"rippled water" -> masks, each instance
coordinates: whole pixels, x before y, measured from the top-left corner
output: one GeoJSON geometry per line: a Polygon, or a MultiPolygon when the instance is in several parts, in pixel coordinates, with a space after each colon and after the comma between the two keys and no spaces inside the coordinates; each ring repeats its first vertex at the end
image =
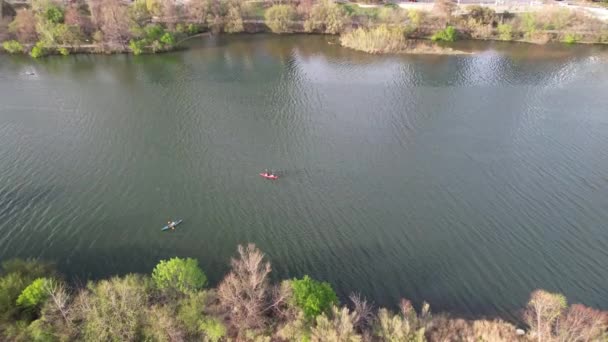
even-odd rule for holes
{"type": "Polygon", "coordinates": [[[148,272],[159,259],[175,255],[197,257],[214,283],[220,279],[238,243],[253,241],[269,254],[276,278],[310,275],[330,282],[343,296],[356,289],[380,304],[393,305],[401,296],[430,302],[435,309],[465,314],[512,314],[524,304],[531,290],[540,287],[563,292],[572,300],[608,309],[608,95],[608,53],[597,48],[533,47],[526,45],[470,45],[463,48],[483,51],[471,56],[369,56],[327,44],[328,37],[277,37],[263,35],[204,40],[189,50],[160,56],[90,56],[54,57],[38,61],[0,55],[0,258],[34,256],[57,261],[61,269],[77,279],[129,272],[148,272]],[[284,177],[276,182],[262,180],[257,173],[268,166],[284,171],[284,177]],[[173,216],[186,219],[177,232],[160,233],[161,225],[173,216]]]}

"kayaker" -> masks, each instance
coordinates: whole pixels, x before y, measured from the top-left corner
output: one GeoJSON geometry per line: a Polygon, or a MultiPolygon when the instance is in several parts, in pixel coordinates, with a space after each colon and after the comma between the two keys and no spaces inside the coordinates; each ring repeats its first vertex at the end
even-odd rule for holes
{"type": "Polygon", "coordinates": [[[175,226],[173,222],[172,221],[168,221],[168,227],[173,230],[175,229],[175,226]]]}

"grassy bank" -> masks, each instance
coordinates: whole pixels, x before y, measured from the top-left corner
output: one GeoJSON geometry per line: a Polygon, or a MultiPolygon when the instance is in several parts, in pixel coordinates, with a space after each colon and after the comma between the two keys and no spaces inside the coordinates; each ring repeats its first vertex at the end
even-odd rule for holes
{"type": "Polygon", "coordinates": [[[239,246],[228,273],[215,289],[208,287],[206,276],[196,260],[176,258],[160,261],[149,275],[130,274],[97,281],[90,281],[84,286],[69,285],[51,264],[35,261],[11,260],[3,263],[0,275],[0,336],[3,341],[326,341],[333,342],[366,341],[601,341],[607,337],[608,314],[579,304],[569,305],[563,295],[540,290],[534,292],[522,312],[521,328],[502,320],[466,320],[439,313],[433,313],[426,302],[417,311],[407,299],[400,301],[397,312],[375,307],[359,295],[352,294],[347,302],[340,302],[330,284],[318,281],[306,276],[273,284],[269,280],[271,265],[254,245],[239,246]]]}
{"type": "Polygon", "coordinates": [[[394,5],[383,5],[366,9],[355,4],[339,4],[328,0],[289,2],[276,5],[271,1],[205,0],[191,0],[185,3],[156,0],[137,0],[130,4],[120,0],[75,0],[66,5],[63,1],[33,0],[30,7],[5,12],[5,17],[0,22],[0,27],[4,27],[2,47],[9,53],[26,53],[36,58],[49,54],[67,54],[77,52],[105,53],[130,52],[135,54],[160,52],[175,49],[177,41],[201,32],[228,33],[268,31],[280,34],[298,32],[341,35],[341,43],[347,47],[373,53],[399,52],[454,53],[449,49],[411,42],[409,38],[450,41],[461,39],[485,39],[539,43],[553,42],[576,43],[608,43],[608,25],[579,11],[547,5],[546,10],[519,14],[497,13],[490,8],[478,6],[460,7],[450,0],[437,0],[430,11],[406,10],[394,5]]]}

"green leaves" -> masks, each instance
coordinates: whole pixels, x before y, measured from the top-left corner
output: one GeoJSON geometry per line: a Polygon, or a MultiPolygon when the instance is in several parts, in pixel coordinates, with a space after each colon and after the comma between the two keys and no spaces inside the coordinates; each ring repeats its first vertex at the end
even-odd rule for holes
{"type": "Polygon", "coordinates": [[[333,305],[339,303],[335,292],[327,282],[320,282],[313,279],[307,275],[300,279],[296,279],[291,282],[295,304],[299,308],[303,311],[307,319],[313,319],[320,314],[329,312],[329,311],[333,305]]]}
{"type": "Polygon", "coordinates": [[[431,40],[436,41],[454,42],[456,39],[457,34],[456,29],[452,26],[447,26],[446,28],[435,33],[431,38],[431,40]]]}
{"type": "Polygon", "coordinates": [[[50,284],[52,280],[48,278],[39,278],[35,280],[22,291],[18,298],[16,304],[27,309],[33,309],[41,306],[48,297],[49,294],[47,289],[50,284]]]}
{"type": "Polygon", "coordinates": [[[197,291],[203,288],[207,282],[207,278],[203,271],[198,266],[197,260],[190,258],[183,259],[175,257],[169,260],[163,260],[153,269],[152,277],[156,287],[162,290],[167,290],[180,292],[185,294],[197,291]]]}

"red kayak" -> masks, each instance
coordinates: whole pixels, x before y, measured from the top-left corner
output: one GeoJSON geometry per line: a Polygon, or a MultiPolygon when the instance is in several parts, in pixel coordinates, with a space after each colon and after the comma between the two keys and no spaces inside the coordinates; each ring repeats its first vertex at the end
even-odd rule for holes
{"type": "Polygon", "coordinates": [[[276,175],[264,173],[260,173],[259,175],[264,178],[274,180],[278,179],[279,177],[276,175]]]}

